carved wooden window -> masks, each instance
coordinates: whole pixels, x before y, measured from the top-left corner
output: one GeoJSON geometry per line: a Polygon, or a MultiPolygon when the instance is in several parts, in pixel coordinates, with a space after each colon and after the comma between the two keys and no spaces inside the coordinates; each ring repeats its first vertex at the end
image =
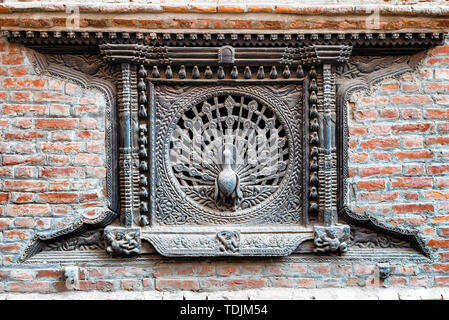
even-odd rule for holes
{"type": "Polygon", "coordinates": [[[71,236],[87,229],[104,228],[104,236],[108,252],[114,255],[131,255],[139,253],[142,239],[148,241],[162,254],[168,256],[282,256],[293,252],[344,253],[354,239],[349,226],[338,222],[339,215],[349,223],[366,227],[410,240],[424,253],[430,253],[415,231],[389,227],[372,218],[354,215],[348,207],[346,194],[347,150],[346,100],[352,91],[365,88],[382,79],[412,70],[425,49],[441,40],[442,34],[254,34],[193,34],[55,32],[51,34],[45,32],[5,31],[11,41],[20,41],[45,55],[36,54],[36,63],[47,68],[53,74],[69,74],[70,68],[82,73],[76,80],[100,88],[110,95],[108,146],[111,153],[108,165],[108,192],[111,210],[91,221],[85,216],[68,228],[49,235],[37,235],[24,254],[25,258],[40,250],[49,242],[71,236]],[[50,57],[55,54],[64,54],[69,47],[81,54],[88,47],[88,54],[104,61],[95,74],[68,59],[50,57]]]}

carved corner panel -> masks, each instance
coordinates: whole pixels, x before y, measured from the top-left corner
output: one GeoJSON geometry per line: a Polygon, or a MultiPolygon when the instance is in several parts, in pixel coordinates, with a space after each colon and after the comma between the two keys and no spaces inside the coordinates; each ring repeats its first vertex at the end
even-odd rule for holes
{"type": "Polygon", "coordinates": [[[343,254],[352,246],[401,248],[411,244],[428,256],[433,256],[416,231],[389,227],[373,219],[354,215],[349,208],[346,183],[348,158],[346,101],[353,91],[368,88],[378,81],[412,70],[418,62],[424,50],[442,40],[442,34],[425,33],[281,34],[269,34],[163,33],[4,31],[10,41],[17,41],[37,50],[36,64],[55,75],[76,78],[78,82],[100,88],[108,97],[111,108],[108,112],[108,196],[111,211],[95,221],[80,220],[61,232],[36,236],[24,254],[23,260],[40,250],[59,250],[97,246],[114,256],[136,256],[142,251],[142,240],[148,241],[164,256],[283,256],[291,254],[307,241],[314,245],[304,250],[318,254],[343,254]],[[349,224],[338,223],[341,218],[349,224]]]}

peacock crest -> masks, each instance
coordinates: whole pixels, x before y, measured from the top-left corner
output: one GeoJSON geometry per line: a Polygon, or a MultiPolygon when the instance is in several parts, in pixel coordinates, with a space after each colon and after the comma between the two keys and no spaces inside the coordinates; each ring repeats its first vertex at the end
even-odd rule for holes
{"type": "Polygon", "coordinates": [[[273,111],[262,102],[245,96],[218,95],[193,106],[181,115],[173,131],[170,146],[170,165],[182,191],[191,199],[200,205],[219,211],[234,211],[247,209],[261,203],[273,194],[279,186],[287,170],[289,162],[288,141],[284,127],[273,111]]]}

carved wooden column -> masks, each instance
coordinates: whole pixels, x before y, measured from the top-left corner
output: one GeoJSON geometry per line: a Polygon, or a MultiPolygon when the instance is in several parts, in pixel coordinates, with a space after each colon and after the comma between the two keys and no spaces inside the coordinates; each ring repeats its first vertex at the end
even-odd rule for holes
{"type": "Polygon", "coordinates": [[[118,113],[120,132],[119,162],[120,174],[120,198],[121,202],[120,215],[120,220],[125,227],[116,227],[110,226],[106,228],[104,232],[107,245],[107,252],[113,255],[124,255],[126,256],[140,253],[140,228],[135,226],[140,212],[139,197],[139,160],[137,138],[137,123],[138,125],[137,112],[138,108],[136,67],[128,63],[121,63],[120,68],[121,72],[119,76],[118,89],[118,113]]]}
{"type": "MultiPolygon", "coordinates": [[[[321,76],[322,90],[318,93],[319,97],[317,117],[319,125],[318,135],[315,139],[319,138],[320,142],[318,166],[318,172],[319,186],[318,190],[319,202],[319,221],[323,224],[314,226],[315,235],[314,247],[314,252],[329,252],[346,251],[350,230],[349,226],[338,224],[337,193],[338,182],[337,175],[336,129],[337,118],[336,101],[336,91],[335,78],[336,66],[347,62],[351,54],[352,46],[337,45],[333,46],[328,46],[315,46],[317,60],[321,63],[321,76]]],[[[315,73],[309,75],[310,78],[316,78],[315,73]]],[[[308,90],[313,90],[312,84],[308,90]]],[[[314,136],[310,138],[313,140],[314,136]]]]}

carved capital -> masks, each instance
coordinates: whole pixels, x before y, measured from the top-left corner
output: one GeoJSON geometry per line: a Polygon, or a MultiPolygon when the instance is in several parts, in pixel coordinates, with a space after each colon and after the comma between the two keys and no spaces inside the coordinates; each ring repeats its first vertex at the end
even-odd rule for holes
{"type": "Polygon", "coordinates": [[[323,226],[314,226],[314,253],[335,253],[339,252],[342,253],[346,252],[348,247],[348,243],[350,239],[350,227],[346,225],[339,224],[327,227],[323,226]]]}
{"type": "Polygon", "coordinates": [[[126,256],[124,257],[140,254],[141,250],[140,228],[134,228],[112,227],[108,227],[104,229],[104,237],[106,245],[106,249],[107,253],[113,256],[126,256]]]}

